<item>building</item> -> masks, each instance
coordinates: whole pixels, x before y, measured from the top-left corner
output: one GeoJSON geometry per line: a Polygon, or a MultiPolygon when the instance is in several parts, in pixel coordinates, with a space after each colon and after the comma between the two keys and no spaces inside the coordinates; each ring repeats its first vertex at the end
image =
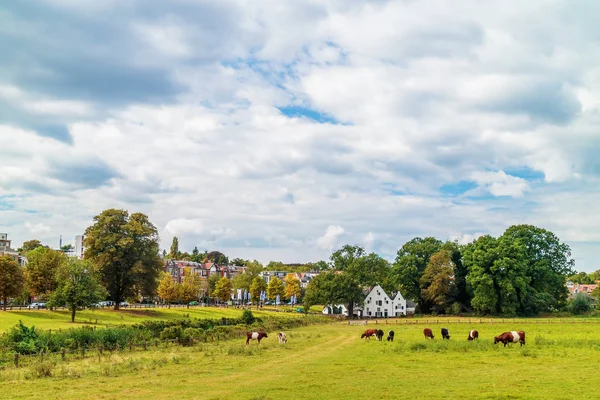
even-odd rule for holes
{"type": "Polygon", "coordinates": [[[84,254],[85,250],[84,242],[85,240],[85,236],[83,235],[79,235],[75,237],[75,245],[74,256],[80,259],[83,259],[84,254]]]}
{"type": "Polygon", "coordinates": [[[407,315],[407,302],[403,297],[400,292],[392,293],[389,296],[378,284],[371,289],[364,302],[364,317],[381,318],[395,317],[407,315]]]}
{"type": "Polygon", "coordinates": [[[566,284],[567,288],[569,292],[569,296],[574,296],[580,293],[590,295],[593,291],[599,287],[598,282],[594,284],[580,284],[578,283],[576,284],[570,281],[569,280],[566,284]]]}
{"type": "Polygon", "coordinates": [[[264,279],[266,284],[268,285],[270,281],[273,277],[276,277],[282,281],[283,281],[288,273],[289,272],[277,271],[263,271],[258,275],[260,276],[264,279]]]}
{"type": "Polygon", "coordinates": [[[24,266],[27,262],[26,257],[19,254],[16,250],[12,249],[11,244],[11,240],[8,239],[8,233],[0,233],[0,255],[6,255],[10,256],[22,266],[24,266]]]}

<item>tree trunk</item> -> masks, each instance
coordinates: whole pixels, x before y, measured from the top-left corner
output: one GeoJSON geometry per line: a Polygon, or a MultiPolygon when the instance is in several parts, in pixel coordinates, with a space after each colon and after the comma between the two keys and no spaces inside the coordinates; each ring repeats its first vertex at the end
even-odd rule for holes
{"type": "Polygon", "coordinates": [[[187,305],[187,309],[189,309],[190,305],[188,301],[187,305]]]}
{"type": "Polygon", "coordinates": [[[170,309],[171,305],[169,301],[168,304],[168,309],[170,309]]]}
{"type": "Polygon", "coordinates": [[[74,305],[72,308],[71,318],[71,322],[74,322],[75,320],[76,308],[74,305]]]}
{"type": "Polygon", "coordinates": [[[115,304],[113,309],[117,311],[120,309],[120,302],[115,301],[115,304]]]}
{"type": "Polygon", "coordinates": [[[7,297],[4,297],[3,300],[3,310],[6,311],[7,305],[7,297]]]}

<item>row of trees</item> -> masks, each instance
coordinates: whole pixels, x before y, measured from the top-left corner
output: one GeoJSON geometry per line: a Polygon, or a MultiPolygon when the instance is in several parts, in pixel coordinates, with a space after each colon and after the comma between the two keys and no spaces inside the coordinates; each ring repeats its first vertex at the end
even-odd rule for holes
{"type": "Polygon", "coordinates": [[[573,274],[574,263],[569,246],[561,242],[552,232],[530,225],[517,225],[509,228],[498,238],[486,235],[466,245],[448,241],[444,242],[432,237],[411,239],[399,249],[395,261],[391,264],[374,253],[368,254],[359,246],[345,246],[331,255],[331,271],[320,275],[309,285],[305,299],[305,305],[346,303],[351,314],[353,304],[363,302],[366,288],[378,283],[387,291],[400,290],[405,298],[416,300],[420,313],[454,313],[473,311],[481,314],[502,315],[531,315],[564,307],[567,299],[566,278],[573,274]]]}

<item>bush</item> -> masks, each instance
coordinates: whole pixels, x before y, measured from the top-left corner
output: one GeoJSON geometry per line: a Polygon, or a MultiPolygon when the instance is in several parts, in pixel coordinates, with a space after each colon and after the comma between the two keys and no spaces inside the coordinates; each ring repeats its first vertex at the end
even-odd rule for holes
{"type": "Polygon", "coordinates": [[[578,293],[574,298],[570,300],[568,304],[568,308],[570,312],[577,315],[586,313],[590,311],[591,307],[591,301],[589,297],[582,293],[578,293]]]}
{"type": "Polygon", "coordinates": [[[243,324],[248,325],[252,325],[255,321],[256,319],[253,314],[250,310],[244,310],[241,318],[240,318],[243,324]]]}

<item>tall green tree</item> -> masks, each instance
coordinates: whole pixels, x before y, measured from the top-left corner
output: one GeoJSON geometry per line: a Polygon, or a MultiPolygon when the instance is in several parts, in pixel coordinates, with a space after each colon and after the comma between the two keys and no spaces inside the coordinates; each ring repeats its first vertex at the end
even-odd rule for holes
{"type": "Polygon", "coordinates": [[[448,309],[455,297],[455,287],[454,283],[455,267],[449,250],[441,250],[432,255],[420,280],[421,283],[422,297],[429,302],[432,306],[431,310],[437,313],[443,313],[448,309]]]}
{"type": "Polygon", "coordinates": [[[171,303],[177,301],[179,294],[178,287],[178,283],[174,282],[172,276],[168,272],[164,272],[160,281],[158,285],[157,292],[158,296],[162,299],[167,302],[169,309],[171,304],[171,303]]]}
{"type": "Polygon", "coordinates": [[[129,214],[126,210],[109,209],[94,217],[95,223],[86,229],[85,236],[85,258],[91,261],[99,271],[102,281],[115,304],[115,310],[119,309],[120,302],[127,297],[135,295],[135,288],[140,287],[147,291],[155,290],[163,264],[159,256],[159,237],[157,229],[149,220],[147,216],[141,213],[129,214]]]}
{"type": "Polygon", "coordinates": [[[93,267],[89,262],[71,258],[62,264],[57,272],[58,279],[58,286],[51,296],[48,304],[53,307],[66,306],[71,312],[71,321],[75,322],[76,310],[91,306],[105,298],[107,291],[102,285],[93,267]]]}
{"type": "Polygon", "coordinates": [[[22,246],[20,250],[23,254],[24,254],[30,251],[34,250],[39,247],[43,247],[42,243],[38,240],[36,239],[32,239],[34,240],[25,241],[22,246]]]}
{"type": "Polygon", "coordinates": [[[208,253],[207,253],[205,257],[207,261],[213,262],[217,264],[220,264],[225,265],[229,263],[228,257],[224,254],[218,251],[212,251],[208,253]]]}
{"type": "Polygon", "coordinates": [[[393,279],[396,285],[401,291],[402,295],[406,298],[416,300],[419,310],[428,310],[430,307],[429,303],[422,297],[421,293],[420,280],[432,255],[439,251],[443,247],[443,242],[435,238],[431,237],[422,238],[416,237],[407,242],[398,250],[396,258],[392,268],[393,279]]]}
{"type": "Polygon", "coordinates": [[[284,286],[281,280],[276,277],[272,277],[269,281],[269,282],[267,286],[267,297],[271,300],[275,300],[279,295],[282,299],[283,297],[285,292],[284,290],[284,286]]]}
{"type": "Polygon", "coordinates": [[[2,300],[4,311],[6,311],[6,309],[8,298],[18,297],[24,288],[25,278],[22,270],[18,263],[10,256],[6,255],[0,255],[0,299],[2,300]]]}
{"type": "Polygon", "coordinates": [[[221,277],[219,274],[215,273],[216,274],[211,274],[208,279],[208,285],[209,293],[211,293],[211,296],[214,291],[217,283],[221,277]]]}
{"type": "Polygon", "coordinates": [[[297,296],[297,297],[301,295],[301,283],[299,279],[292,274],[288,274],[284,279],[285,285],[285,297],[290,300],[293,295],[297,296]]]}
{"type": "Polygon", "coordinates": [[[217,283],[213,292],[213,296],[220,300],[220,301],[224,302],[228,301],[231,297],[232,291],[232,284],[231,280],[226,277],[221,277],[217,283]]]}
{"type": "Polygon", "coordinates": [[[259,276],[255,276],[253,279],[249,289],[251,296],[252,301],[257,302],[259,301],[261,292],[266,290],[267,288],[266,282],[265,282],[263,278],[259,276]]]}
{"type": "Polygon", "coordinates": [[[186,274],[184,282],[182,285],[182,300],[187,304],[187,308],[189,308],[189,303],[199,299],[203,289],[203,285],[202,280],[199,275],[190,273],[186,274]]]}
{"type": "Polygon", "coordinates": [[[589,275],[585,272],[579,272],[574,274],[567,277],[567,280],[577,284],[592,284],[595,282],[594,281],[590,275],[589,275]]]}
{"type": "Polygon", "coordinates": [[[197,246],[195,246],[192,252],[191,258],[190,256],[191,261],[200,263],[202,261],[199,250],[198,250],[197,246]]]}
{"type": "Polygon", "coordinates": [[[50,295],[58,286],[58,278],[57,273],[60,267],[67,259],[64,253],[40,246],[27,252],[26,255],[28,262],[25,268],[25,272],[27,283],[32,295],[44,299],[48,299],[50,295]]]}
{"type": "Polygon", "coordinates": [[[172,242],[170,249],[169,257],[172,259],[179,259],[180,255],[179,246],[179,242],[177,236],[173,237],[172,242]]]}
{"type": "Polygon", "coordinates": [[[311,281],[308,286],[305,294],[303,303],[306,311],[313,305],[330,305],[343,304],[348,308],[349,316],[353,315],[353,304],[362,302],[365,296],[361,288],[357,283],[355,279],[343,272],[328,271],[320,274],[311,281]]]}

